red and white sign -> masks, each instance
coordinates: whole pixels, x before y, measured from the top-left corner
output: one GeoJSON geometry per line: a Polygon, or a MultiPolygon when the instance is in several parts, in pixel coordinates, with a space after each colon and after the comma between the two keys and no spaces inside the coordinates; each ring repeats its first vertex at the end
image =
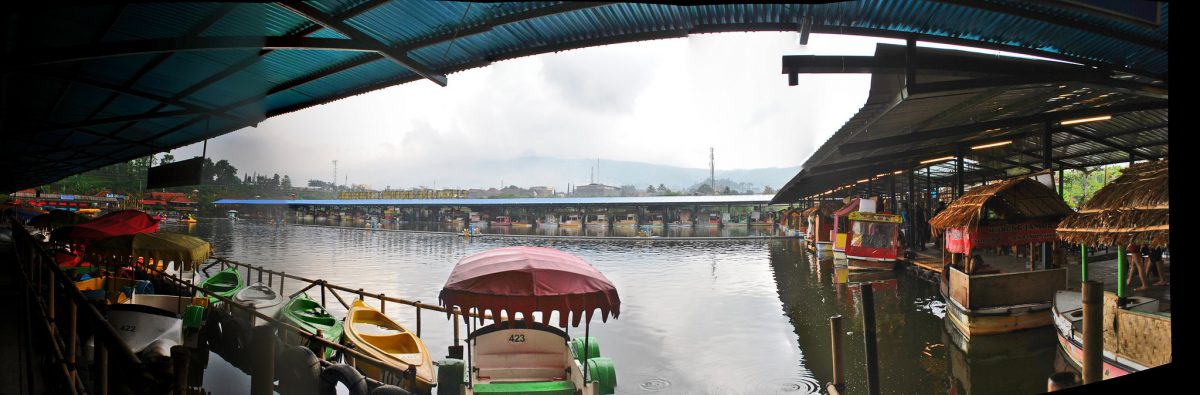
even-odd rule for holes
{"type": "Polygon", "coordinates": [[[947,251],[958,253],[968,253],[975,248],[999,247],[1017,245],[1024,245],[1034,243],[1051,242],[1056,240],[1056,222],[1027,222],[1025,223],[982,226],[972,231],[967,231],[963,228],[950,228],[946,231],[945,236],[947,251]]]}

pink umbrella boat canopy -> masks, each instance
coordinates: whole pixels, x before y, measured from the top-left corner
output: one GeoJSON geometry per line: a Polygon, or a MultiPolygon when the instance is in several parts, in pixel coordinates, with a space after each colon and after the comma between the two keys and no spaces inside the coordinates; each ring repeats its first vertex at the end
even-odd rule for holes
{"type": "Polygon", "coordinates": [[[590,321],[595,309],[600,309],[602,320],[606,321],[610,313],[616,319],[619,315],[620,301],[614,286],[607,278],[589,263],[578,257],[552,248],[536,247],[506,247],[488,250],[465,257],[456,264],[439,296],[442,305],[448,308],[456,306],[464,312],[476,309],[481,312],[489,310],[494,317],[502,311],[513,317],[519,312],[526,319],[532,319],[534,311],[542,312],[542,322],[546,324],[552,312],[559,311],[559,327],[566,327],[569,314],[573,326],[578,326],[583,315],[590,321]]]}

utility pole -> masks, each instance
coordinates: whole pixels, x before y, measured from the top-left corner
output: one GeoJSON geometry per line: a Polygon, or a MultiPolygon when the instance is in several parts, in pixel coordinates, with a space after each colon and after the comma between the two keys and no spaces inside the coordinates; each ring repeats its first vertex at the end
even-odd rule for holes
{"type": "Polygon", "coordinates": [[[710,187],[712,190],[714,195],[716,194],[715,181],[715,157],[714,148],[710,146],[710,187]]]}
{"type": "Polygon", "coordinates": [[[337,161],[336,159],[332,161],[333,167],[333,173],[332,186],[331,184],[332,189],[336,192],[337,165],[337,161]]]}

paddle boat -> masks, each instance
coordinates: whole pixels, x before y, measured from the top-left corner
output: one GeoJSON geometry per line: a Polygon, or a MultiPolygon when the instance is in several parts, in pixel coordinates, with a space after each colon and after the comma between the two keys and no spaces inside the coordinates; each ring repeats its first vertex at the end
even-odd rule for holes
{"type": "MultiPolygon", "coordinates": [[[[267,316],[275,317],[283,306],[287,299],[277,293],[272,289],[261,282],[257,282],[236,292],[232,300],[237,303],[243,306],[257,311],[267,316]]],[[[231,309],[233,315],[243,318],[248,322],[252,322],[256,326],[268,325],[269,321],[257,319],[257,317],[242,309],[231,309]]]]}
{"type": "MultiPolygon", "coordinates": [[[[236,266],[232,266],[214,274],[201,282],[200,287],[204,289],[226,298],[233,298],[245,285],[243,278],[236,266]]],[[[209,296],[208,301],[210,305],[219,301],[219,299],[209,296]]]]}
{"type": "Polygon", "coordinates": [[[615,371],[611,359],[600,356],[599,345],[588,333],[595,310],[599,308],[602,319],[619,316],[620,300],[612,283],[587,262],[573,255],[550,248],[534,247],[503,247],[467,256],[456,264],[440,294],[439,300],[450,311],[456,309],[475,316],[462,315],[468,326],[466,379],[460,361],[452,359],[443,362],[439,374],[439,386],[450,386],[450,393],[477,394],[564,394],[605,395],[614,393],[617,385],[615,371]],[[570,339],[564,330],[546,324],[553,312],[558,312],[558,327],[567,327],[569,321],[578,326],[581,321],[585,322],[585,337],[570,339]],[[484,321],[478,316],[491,311],[494,323],[472,330],[472,323],[484,321]],[[505,319],[503,312],[507,312],[514,320],[505,319]]]}
{"type": "MultiPolygon", "coordinates": [[[[334,343],[340,343],[343,335],[343,323],[332,315],[318,302],[313,300],[305,292],[295,296],[285,304],[278,314],[277,318],[299,327],[313,334],[318,334],[324,339],[334,343]]],[[[327,360],[332,358],[335,350],[331,348],[312,344],[297,344],[317,350],[317,355],[323,355],[327,360]]]]}
{"type": "Polygon", "coordinates": [[[165,295],[135,294],[124,303],[110,305],[106,313],[106,318],[124,341],[139,357],[152,362],[170,359],[170,349],[174,346],[183,345],[185,329],[197,330],[202,324],[203,311],[207,305],[206,299],[200,297],[165,295]]]}
{"type": "Polygon", "coordinates": [[[149,281],[132,279],[132,272],[126,272],[121,276],[104,275],[95,277],[90,277],[80,281],[74,282],[85,298],[96,300],[101,300],[108,304],[116,304],[123,303],[136,293],[153,293],[153,286],[149,281]]]}
{"type": "Polygon", "coordinates": [[[593,219],[585,221],[585,226],[589,228],[606,228],[609,224],[609,220],[605,214],[597,214],[593,216],[593,219]]]}
{"type": "Polygon", "coordinates": [[[512,224],[510,217],[506,216],[496,216],[494,220],[489,221],[490,226],[494,227],[511,226],[512,224]]]}
{"type": "Polygon", "coordinates": [[[637,228],[638,222],[636,214],[627,213],[623,219],[616,220],[613,225],[614,227],[637,228]]]}
{"type": "Polygon", "coordinates": [[[511,223],[511,227],[514,228],[530,228],[534,225],[527,220],[513,220],[511,223]]]}
{"type": "Polygon", "coordinates": [[[570,214],[565,216],[566,219],[558,223],[558,226],[562,228],[580,228],[582,223],[580,216],[576,214],[570,214]]]}
{"type": "Polygon", "coordinates": [[[395,371],[382,369],[372,363],[360,362],[350,353],[345,354],[346,362],[360,370],[366,376],[387,384],[394,385],[404,388],[415,388],[419,393],[428,394],[437,382],[433,369],[433,363],[424,344],[419,337],[361,300],[356,298],[352,304],[345,320],[344,335],[344,342],[359,351],[389,364],[395,371]],[[411,368],[415,371],[415,384],[405,372],[411,368]]]}

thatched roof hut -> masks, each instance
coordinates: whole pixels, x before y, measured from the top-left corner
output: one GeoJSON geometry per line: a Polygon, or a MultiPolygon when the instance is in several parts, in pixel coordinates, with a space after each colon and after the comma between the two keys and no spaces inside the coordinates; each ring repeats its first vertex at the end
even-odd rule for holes
{"type": "Polygon", "coordinates": [[[977,229],[986,209],[993,211],[1007,222],[1015,222],[1038,219],[1049,221],[1056,221],[1072,213],[1071,209],[1053,189],[1031,178],[1039,174],[1026,175],[972,189],[968,191],[935,216],[928,221],[935,235],[946,229],[960,227],[970,229],[977,229]]]}
{"type": "Polygon", "coordinates": [[[1103,245],[1127,246],[1144,243],[1154,247],[1166,246],[1169,241],[1169,190],[1168,161],[1164,160],[1137,164],[1126,169],[1121,176],[1097,192],[1078,212],[1062,220],[1057,229],[1058,238],[1068,242],[1092,246],[1103,245]]]}

